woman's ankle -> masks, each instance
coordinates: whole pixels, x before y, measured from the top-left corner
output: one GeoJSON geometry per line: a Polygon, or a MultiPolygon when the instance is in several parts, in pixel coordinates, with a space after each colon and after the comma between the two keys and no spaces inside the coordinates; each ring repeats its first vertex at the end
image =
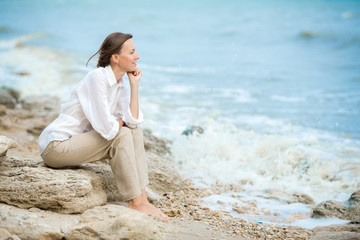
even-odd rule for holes
{"type": "Polygon", "coordinates": [[[147,199],[146,199],[141,195],[139,195],[139,196],[135,198],[130,200],[129,203],[129,205],[138,206],[146,204],[148,202],[147,199]]]}

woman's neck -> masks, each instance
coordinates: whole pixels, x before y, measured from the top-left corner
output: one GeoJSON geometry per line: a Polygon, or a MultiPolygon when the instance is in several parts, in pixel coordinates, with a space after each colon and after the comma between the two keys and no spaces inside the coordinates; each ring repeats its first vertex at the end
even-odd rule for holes
{"type": "Polygon", "coordinates": [[[121,69],[120,68],[117,64],[110,64],[110,65],[115,76],[118,83],[119,83],[120,79],[125,75],[125,71],[124,71],[121,69]]]}

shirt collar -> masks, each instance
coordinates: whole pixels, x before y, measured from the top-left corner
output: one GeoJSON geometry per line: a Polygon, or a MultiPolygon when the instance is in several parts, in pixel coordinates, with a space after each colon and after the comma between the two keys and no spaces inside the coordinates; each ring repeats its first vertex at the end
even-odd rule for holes
{"type": "Polygon", "coordinates": [[[112,86],[115,84],[117,84],[119,85],[118,86],[122,87],[123,85],[123,79],[121,78],[119,82],[120,83],[117,83],[117,82],[114,72],[113,73],[112,69],[110,65],[107,65],[105,68],[108,81],[109,85],[112,86]]]}

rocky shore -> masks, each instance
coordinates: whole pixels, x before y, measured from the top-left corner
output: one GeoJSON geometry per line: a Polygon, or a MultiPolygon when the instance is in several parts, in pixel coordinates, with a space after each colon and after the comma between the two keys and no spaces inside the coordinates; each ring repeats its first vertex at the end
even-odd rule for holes
{"type": "MultiPolygon", "coordinates": [[[[41,96],[22,98],[16,90],[3,88],[0,91],[0,239],[151,239],[285,239],[360,239],[360,191],[354,193],[347,202],[326,201],[314,206],[313,217],[335,217],[352,221],[349,224],[315,228],[311,230],[296,227],[254,223],[233,217],[225,211],[214,211],[205,206],[202,198],[216,194],[241,191],[240,187],[217,184],[209,188],[196,187],[191,180],[180,175],[173,163],[168,145],[169,141],[155,137],[149,130],[144,130],[146,151],[148,157],[150,184],[146,190],[151,202],[173,218],[170,222],[164,222],[128,208],[126,203],[121,201],[113,180],[111,169],[106,160],[70,168],[58,169],[51,169],[42,162],[37,145],[37,140],[40,133],[58,114],[60,101],[56,98],[41,96]]],[[[292,196],[295,202],[306,202],[311,204],[311,199],[300,195],[292,196]]],[[[258,211],[255,206],[253,209],[234,206],[233,211],[258,211]]]]}

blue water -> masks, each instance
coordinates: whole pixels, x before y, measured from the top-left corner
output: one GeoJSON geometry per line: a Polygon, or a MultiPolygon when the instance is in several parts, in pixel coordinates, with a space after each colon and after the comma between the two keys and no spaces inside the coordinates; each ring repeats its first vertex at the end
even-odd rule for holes
{"type": "MultiPolygon", "coordinates": [[[[290,192],[305,192],[318,201],[329,199],[346,200],[352,192],[360,188],[360,1],[327,0],[299,1],[280,0],[264,1],[204,1],[167,1],[163,0],[149,1],[44,1],[36,0],[23,1],[0,0],[0,84],[17,87],[25,94],[52,94],[65,98],[72,87],[86,73],[85,63],[90,56],[97,51],[103,40],[110,33],[116,31],[132,33],[140,57],[139,66],[143,72],[141,83],[141,104],[146,120],[143,126],[151,129],[156,135],[172,139],[174,159],[189,176],[202,179],[206,184],[215,179],[227,183],[252,182],[247,188],[260,191],[271,186],[290,192]],[[179,134],[189,125],[199,124],[206,130],[203,136],[184,138],[179,134]],[[28,77],[14,76],[16,71],[27,71],[32,74],[28,77]],[[12,44],[23,36],[34,36],[26,41],[22,40],[20,45],[12,44]]],[[[97,63],[92,61],[89,68],[97,63]]]]}
{"type": "Polygon", "coordinates": [[[169,83],[184,86],[191,86],[195,88],[191,98],[184,97],[188,92],[176,94],[174,98],[182,98],[182,104],[191,106],[198,105],[211,111],[218,109],[233,117],[242,114],[257,114],[288,120],[293,123],[305,126],[328,130],[358,138],[360,133],[360,23],[360,1],[183,1],[179,2],[173,1],[2,1],[0,3],[0,24],[9,28],[10,32],[1,32],[0,39],[9,39],[18,36],[35,33],[47,33],[47,37],[30,41],[29,43],[81,54],[86,57],[95,52],[107,34],[114,31],[132,32],[142,63],[152,66],[179,68],[178,72],[154,71],[150,67],[144,70],[148,79],[144,80],[144,88],[160,87],[169,83]],[[238,89],[247,91],[256,100],[252,102],[236,102],[233,95],[224,97],[217,94],[216,89],[238,89]],[[303,37],[301,32],[309,32],[320,35],[313,37],[303,37]],[[153,82],[147,86],[146,80],[153,82]],[[346,13],[352,13],[349,19],[346,13]]]}

